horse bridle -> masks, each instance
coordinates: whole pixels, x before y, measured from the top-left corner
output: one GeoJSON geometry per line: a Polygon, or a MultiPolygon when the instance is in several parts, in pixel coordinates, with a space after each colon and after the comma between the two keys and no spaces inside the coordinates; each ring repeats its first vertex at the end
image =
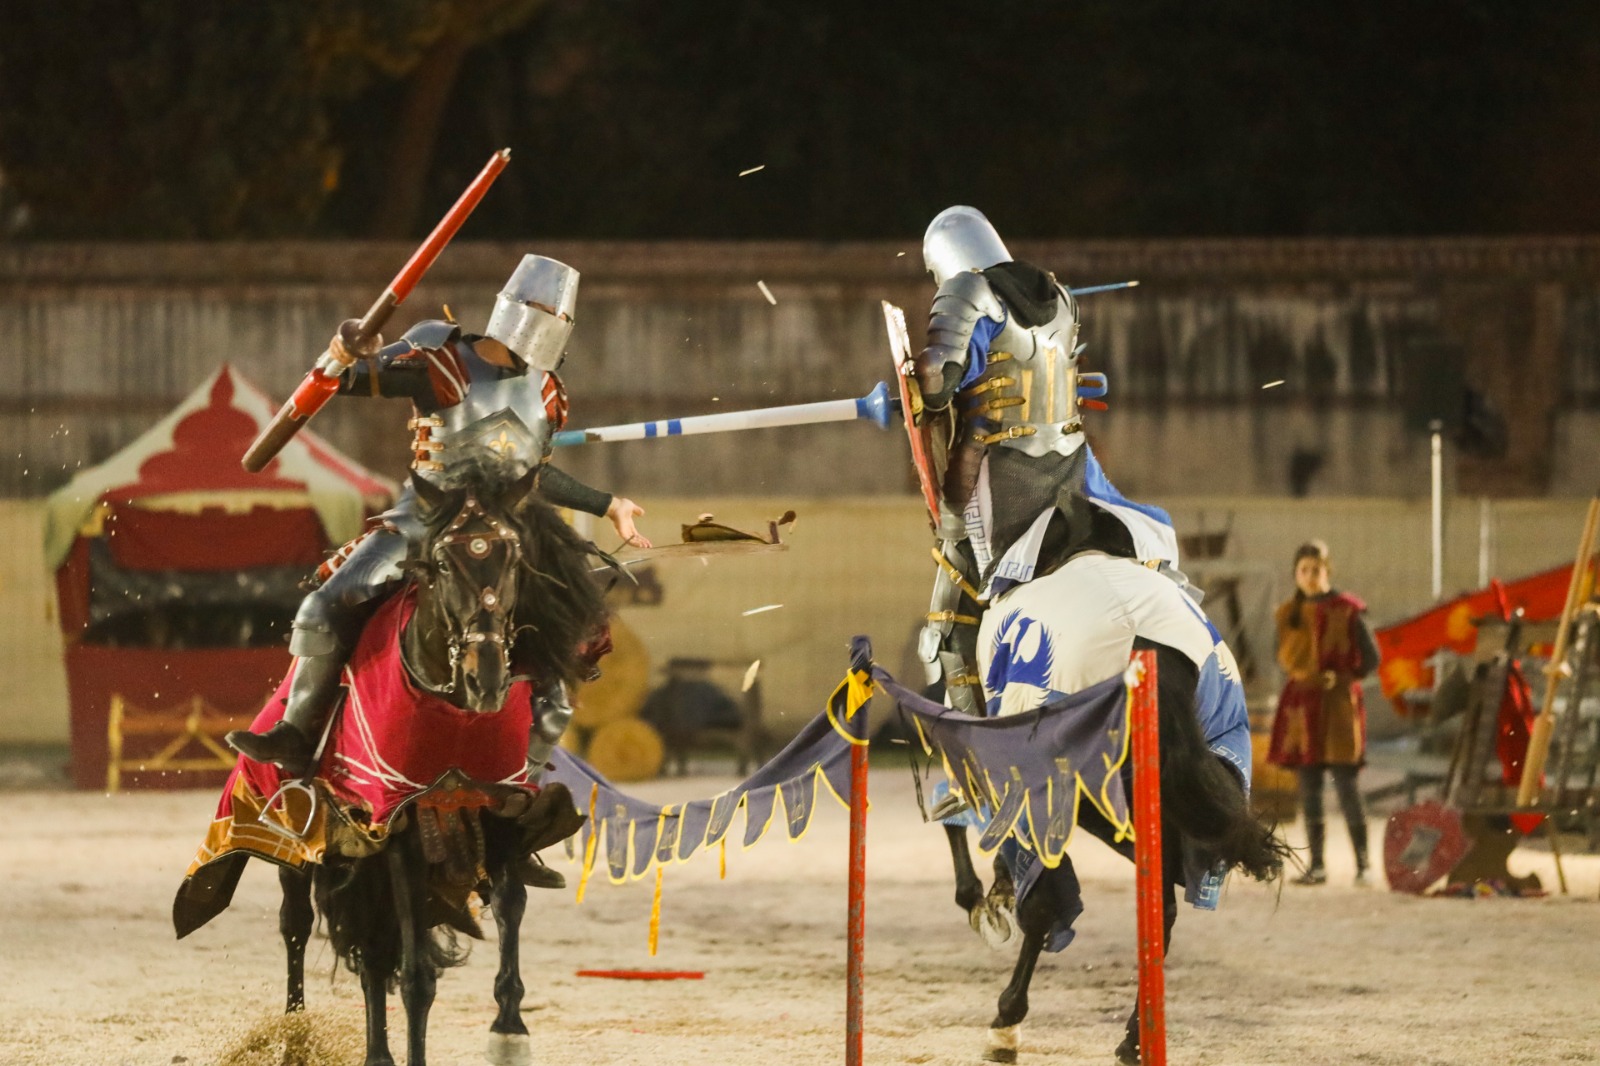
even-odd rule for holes
{"type": "MultiPolygon", "coordinates": [[[[510,564],[500,570],[496,587],[482,586],[477,601],[484,610],[492,611],[505,600],[505,583],[512,578],[521,559],[522,542],[515,529],[482,506],[474,494],[469,494],[457,514],[432,542],[431,551],[433,562],[441,568],[449,564],[465,577],[466,570],[449,558],[450,549],[463,545],[472,558],[480,560],[488,558],[496,543],[508,544],[514,552],[510,564]],[[492,534],[460,532],[473,517],[482,518],[491,528],[492,534]]],[[[454,691],[458,663],[468,647],[485,643],[498,646],[509,661],[507,632],[514,620],[513,611],[507,610],[500,631],[468,629],[461,633],[451,632],[448,642],[450,678],[442,692],[454,691]]]]}

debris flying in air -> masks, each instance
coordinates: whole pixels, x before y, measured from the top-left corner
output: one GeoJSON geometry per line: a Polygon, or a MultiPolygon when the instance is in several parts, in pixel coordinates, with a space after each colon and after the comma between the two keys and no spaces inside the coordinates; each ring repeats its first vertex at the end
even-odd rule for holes
{"type": "Polygon", "coordinates": [[[739,172],[739,177],[749,176],[765,169],[765,164],[762,164],[739,172]]]}
{"type": "Polygon", "coordinates": [[[780,609],[785,605],[781,604],[770,604],[743,611],[742,615],[746,617],[775,610],[780,609]]]}
{"type": "Polygon", "coordinates": [[[757,285],[759,289],[770,304],[775,306],[777,302],[773,294],[763,280],[758,280],[757,285]]]}
{"type": "Polygon", "coordinates": [[[748,692],[754,685],[760,669],[762,661],[758,658],[748,667],[743,677],[741,688],[741,692],[748,692]]]}
{"type": "Polygon", "coordinates": [[[1262,390],[1273,388],[1285,384],[1284,379],[1279,379],[1267,383],[1261,386],[1262,390]]]}

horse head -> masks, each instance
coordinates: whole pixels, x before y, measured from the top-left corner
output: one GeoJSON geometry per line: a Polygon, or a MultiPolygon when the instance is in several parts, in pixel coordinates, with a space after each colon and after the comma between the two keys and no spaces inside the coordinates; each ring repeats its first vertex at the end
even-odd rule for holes
{"type": "Polygon", "coordinates": [[[501,709],[512,684],[511,648],[516,636],[515,612],[528,549],[516,512],[534,486],[536,470],[514,483],[449,490],[434,487],[421,477],[414,480],[427,533],[411,566],[418,588],[417,610],[406,633],[407,665],[419,682],[461,708],[479,713],[501,709]]]}

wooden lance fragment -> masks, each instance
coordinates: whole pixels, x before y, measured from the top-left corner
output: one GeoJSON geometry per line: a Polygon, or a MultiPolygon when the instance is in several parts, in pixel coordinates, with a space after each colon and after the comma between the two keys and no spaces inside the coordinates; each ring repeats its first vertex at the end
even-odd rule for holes
{"type": "Polygon", "coordinates": [[[470,215],[511,158],[509,147],[496,153],[365,314],[351,335],[342,335],[343,351],[337,344],[329,347],[268,425],[248,448],[241,463],[248,472],[259,473],[326,402],[338,392],[340,375],[353,361],[350,349],[359,349],[363,343],[378,335],[396,308],[403,302],[470,215]]]}
{"type": "Polygon", "coordinates": [[[1520,808],[1530,807],[1538,801],[1541,788],[1541,779],[1554,725],[1554,703],[1563,673],[1573,618],[1580,606],[1600,527],[1600,494],[1590,502],[1572,571],[1567,595],[1547,668],[1547,681],[1540,714],[1535,722],[1528,746],[1515,805],[1520,808]]]}

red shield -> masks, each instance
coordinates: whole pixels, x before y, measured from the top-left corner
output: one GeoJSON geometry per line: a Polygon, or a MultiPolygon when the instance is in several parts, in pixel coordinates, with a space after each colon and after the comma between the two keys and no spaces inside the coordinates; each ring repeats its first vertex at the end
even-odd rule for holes
{"type": "Polygon", "coordinates": [[[1464,829],[1460,812],[1431,799],[1393,814],[1387,823],[1384,846],[1385,873],[1390,887],[1396,891],[1419,894],[1452,870],[1470,850],[1471,842],[1464,829]]]}
{"type": "Polygon", "coordinates": [[[908,331],[902,309],[884,300],[882,303],[904,420],[911,447],[913,462],[932,524],[938,525],[940,495],[932,461],[933,450],[927,426],[918,424],[921,403],[908,331]]]}

